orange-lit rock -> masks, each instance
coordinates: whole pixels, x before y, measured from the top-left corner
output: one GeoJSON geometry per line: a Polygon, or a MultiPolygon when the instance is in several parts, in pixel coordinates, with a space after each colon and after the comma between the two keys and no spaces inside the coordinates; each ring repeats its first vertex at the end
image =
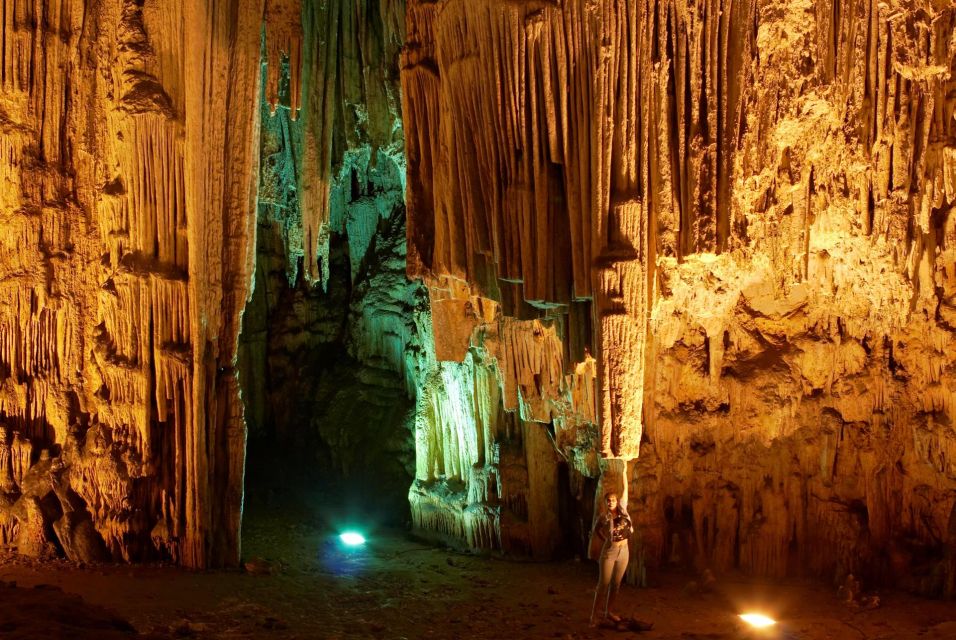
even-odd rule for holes
{"type": "Polygon", "coordinates": [[[0,540],[38,557],[58,551],[74,559],[167,557],[192,567],[237,563],[246,430],[237,372],[237,340],[248,299],[244,398],[253,417],[296,439],[302,406],[343,470],[374,448],[356,434],[373,434],[407,456],[395,433],[352,430],[337,388],[312,384],[319,346],[333,343],[356,364],[355,388],[383,403],[367,413],[414,425],[414,470],[409,499],[414,525],[470,546],[545,557],[584,539],[595,494],[629,477],[636,571],[668,561],[766,575],[859,575],[933,593],[956,591],[956,430],[956,8],[943,1],[849,3],[824,0],[564,0],[401,0],[69,1],[22,0],[0,4],[0,540]],[[401,239],[401,189],[407,198],[407,265],[401,239]],[[276,120],[260,120],[263,99],[276,120]]]}
{"type": "Polygon", "coordinates": [[[0,285],[0,472],[9,504],[3,505],[4,539],[25,553],[42,553],[44,547],[33,533],[54,522],[69,556],[89,531],[78,514],[86,513],[114,559],[144,559],[161,553],[189,566],[235,564],[238,560],[245,431],[234,364],[240,316],[250,290],[254,235],[254,206],[258,151],[259,56],[263,13],[262,0],[215,4],[177,0],[141,3],[113,0],[56,3],[30,0],[0,6],[0,285]],[[44,477],[44,457],[66,467],[58,477],[65,485],[58,493],[79,501],[59,515],[37,511],[35,501],[51,494],[50,480],[44,477]]]}
{"type": "MultiPolygon", "coordinates": [[[[759,575],[860,574],[928,592],[953,591],[952,562],[945,557],[956,506],[956,449],[951,388],[956,388],[951,255],[956,152],[956,11],[949,3],[711,2],[602,0],[559,3],[410,0],[402,75],[408,166],[408,273],[429,280],[449,276],[468,282],[477,294],[503,305],[497,331],[474,332],[457,347],[488,354],[508,405],[509,380],[517,380],[521,407],[547,403],[564,392],[543,382],[534,339],[514,349],[505,327],[545,320],[564,349],[549,348],[560,371],[573,372],[587,348],[596,358],[598,440],[559,447],[565,455],[591,450],[631,461],[631,511],[641,524],[637,544],[647,565],[674,559],[721,570],[736,566],[759,575]],[[525,375],[535,378],[534,390],[519,383],[525,375]]],[[[531,410],[524,419],[559,425],[556,415],[531,410]]],[[[447,333],[441,350],[456,353],[447,333]]]]}

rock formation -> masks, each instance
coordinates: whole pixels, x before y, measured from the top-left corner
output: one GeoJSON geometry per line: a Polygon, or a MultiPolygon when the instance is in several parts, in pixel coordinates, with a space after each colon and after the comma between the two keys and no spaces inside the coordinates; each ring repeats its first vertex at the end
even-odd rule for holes
{"type": "MultiPolygon", "coordinates": [[[[636,550],[647,566],[677,560],[722,570],[736,566],[758,575],[853,573],[939,593],[947,576],[945,552],[956,495],[952,394],[956,357],[952,319],[952,213],[956,197],[956,12],[949,2],[629,1],[514,2],[409,0],[402,76],[407,155],[409,273],[428,285],[440,368],[468,373],[431,396],[412,503],[420,527],[438,527],[474,546],[507,547],[504,522],[487,525],[509,502],[505,479],[516,476],[497,443],[512,438],[495,418],[498,408],[516,411],[525,441],[524,473],[551,477],[564,464],[584,479],[601,474],[593,454],[630,461],[632,512],[640,522],[636,550]],[[530,452],[543,433],[554,433],[558,451],[530,452]],[[475,411],[451,418],[462,405],[475,411]]],[[[531,493],[547,490],[551,512],[557,502],[549,480],[531,479],[531,493]]],[[[553,528],[544,507],[525,524],[553,528]]]]}
{"type": "MultiPolygon", "coordinates": [[[[253,429],[291,429],[298,409],[324,418],[322,390],[337,378],[317,379],[322,353],[302,346],[349,342],[339,349],[365,367],[356,373],[341,365],[380,402],[367,418],[379,430],[399,425],[389,451],[401,477],[394,489],[404,496],[412,457],[407,412],[415,378],[405,352],[413,346],[421,288],[404,277],[404,172],[397,67],[404,23],[403,3],[265,1],[103,0],[61,3],[19,0],[0,3],[0,236],[5,256],[0,264],[0,535],[4,544],[21,552],[93,559],[102,543],[113,559],[167,558],[197,568],[238,562],[248,406],[253,429]],[[238,336],[246,303],[253,293],[243,340],[244,400],[240,402],[238,336]],[[349,275],[330,285],[333,243],[349,275]]],[[[362,436],[317,418],[336,463],[360,456],[362,436]]],[[[355,400],[333,386],[347,408],[355,400]]]]}
{"type": "MultiPolygon", "coordinates": [[[[255,289],[245,315],[240,347],[240,370],[250,432],[250,461],[258,466],[265,448],[287,464],[317,468],[322,480],[342,480],[370,495],[367,503],[385,503],[393,518],[403,523],[407,512],[407,489],[414,470],[413,410],[421,343],[417,327],[427,306],[424,287],[406,278],[405,259],[404,154],[398,78],[398,55],[403,39],[404,3],[339,1],[303,4],[302,108],[297,114],[292,104],[293,64],[280,69],[276,108],[265,94],[263,107],[255,289]]],[[[265,473],[256,475],[264,484],[276,482],[265,473]]]]}
{"type": "Polygon", "coordinates": [[[929,593],[956,592],[956,429],[956,216],[956,11],[948,1],[725,0],[328,0],[69,0],[0,0],[0,544],[34,555],[62,554],[79,561],[165,557],[195,568],[238,561],[247,421],[254,436],[306,453],[336,475],[381,472],[382,484],[407,494],[415,528],[464,546],[545,557],[583,546],[595,495],[629,477],[636,577],[665,562],[766,575],[862,576],[929,593]]]}
{"type": "MultiPolygon", "coordinates": [[[[5,496],[3,540],[25,553],[43,553],[52,518],[86,513],[114,559],[135,559],[160,553],[193,567],[237,562],[245,432],[235,366],[237,335],[251,280],[258,139],[259,54],[263,11],[262,1],[208,2],[107,0],[81,1],[12,0],[0,3],[0,278],[0,417],[4,442],[0,459],[5,496]],[[65,467],[53,482],[47,468],[54,460],[65,467]],[[62,495],[77,503],[48,511],[62,495]]],[[[69,555],[74,543],[62,538],[59,543],[69,555]]],[[[77,521],[61,524],[78,534],[77,521]]]]}

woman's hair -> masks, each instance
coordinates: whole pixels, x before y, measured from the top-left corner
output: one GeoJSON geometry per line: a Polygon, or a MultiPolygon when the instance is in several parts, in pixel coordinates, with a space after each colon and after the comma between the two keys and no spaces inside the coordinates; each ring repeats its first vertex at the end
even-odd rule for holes
{"type": "Polygon", "coordinates": [[[611,490],[604,493],[604,499],[600,501],[600,505],[598,509],[596,509],[596,514],[608,513],[607,500],[610,496],[614,496],[617,500],[616,508],[618,512],[628,517],[630,517],[628,513],[627,507],[622,501],[618,492],[614,490],[611,490]]]}
{"type": "Polygon", "coordinates": [[[604,496],[600,503],[599,512],[603,513],[607,513],[609,512],[607,504],[608,499],[613,495],[617,501],[617,508],[620,509],[621,507],[620,499],[616,491],[611,490],[604,493],[604,496]]]}

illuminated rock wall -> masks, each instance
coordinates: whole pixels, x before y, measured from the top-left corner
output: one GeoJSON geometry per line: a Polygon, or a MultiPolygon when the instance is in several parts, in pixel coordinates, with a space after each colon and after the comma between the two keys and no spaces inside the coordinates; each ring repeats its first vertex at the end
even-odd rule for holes
{"type": "Polygon", "coordinates": [[[230,564],[238,560],[246,410],[252,430],[292,444],[315,434],[336,473],[395,463],[394,478],[415,466],[409,501],[415,526],[466,545],[546,557],[585,534],[595,493],[629,461],[637,570],[669,561],[769,575],[859,573],[927,592],[956,591],[956,491],[954,410],[956,227],[956,15],[949,2],[761,2],[408,0],[358,1],[0,0],[0,545],[34,555],[61,553],[76,559],[168,557],[191,566],[230,564]],[[243,403],[239,400],[237,342],[241,322],[243,403]]]}
{"type": "Polygon", "coordinates": [[[567,344],[562,338],[583,330],[575,321],[575,312],[543,312],[540,319],[519,320],[504,313],[498,302],[476,295],[460,280],[449,277],[427,280],[431,314],[422,329],[423,343],[435,347],[428,352],[417,400],[416,419],[416,479],[409,493],[413,522],[423,532],[436,532],[447,541],[481,549],[499,549],[512,554],[546,557],[582,537],[589,527],[593,488],[585,489],[585,479],[600,475],[595,393],[596,362],[582,350],[581,362],[565,371],[567,344]],[[562,532],[559,515],[562,503],[566,503],[571,530],[562,532]],[[563,459],[569,473],[565,485],[559,481],[559,463],[563,459]]]}
{"type": "MultiPolygon", "coordinates": [[[[194,567],[237,563],[246,443],[245,407],[254,433],[268,424],[304,432],[318,425],[338,467],[362,463],[363,433],[351,433],[337,418],[356,401],[340,378],[319,379],[325,346],[333,344],[360,366],[343,372],[372,399],[365,421],[385,431],[396,423],[405,430],[390,452],[400,472],[413,466],[408,414],[414,390],[415,313],[422,288],[405,277],[402,136],[396,69],[404,24],[403,3],[265,1],[117,0],[77,1],[0,0],[0,361],[0,544],[23,553],[87,560],[167,558],[194,567]],[[237,337],[242,323],[242,393],[238,384],[237,337]],[[347,275],[330,284],[331,263],[337,259],[347,275]]],[[[409,474],[394,489],[404,498],[409,474]]]]}
{"type": "Polygon", "coordinates": [[[956,542],[956,433],[953,426],[956,353],[953,296],[956,178],[956,12],[949,2],[629,1],[510,2],[409,0],[402,74],[408,177],[408,272],[429,286],[440,383],[419,400],[418,480],[411,496],[416,522],[479,546],[508,546],[494,520],[507,503],[505,452],[492,445],[509,423],[495,407],[517,410],[524,431],[555,434],[559,452],[525,453],[524,473],[567,464],[580,483],[601,473],[594,453],[630,460],[631,510],[641,524],[635,543],[636,569],[669,561],[776,576],[809,573],[830,577],[852,572],[926,592],[956,591],[956,561],[946,550],[956,542]],[[593,386],[581,379],[582,367],[596,371],[593,386]]]}
{"type": "Polygon", "coordinates": [[[259,63],[264,6],[261,0],[226,2],[96,0],[5,0],[0,7],[0,355],[0,543],[31,556],[62,553],[75,560],[169,558],[194,568],[238,562],[245,433],[235,365],[240,316],[251,287],[258,138],[259,63]]]}

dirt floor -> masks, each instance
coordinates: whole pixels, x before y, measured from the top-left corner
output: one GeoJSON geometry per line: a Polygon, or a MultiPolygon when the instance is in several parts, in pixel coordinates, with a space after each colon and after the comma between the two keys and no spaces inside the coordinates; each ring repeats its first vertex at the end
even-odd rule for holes
{"type": "Polygon", "coordinates": [[[337,542],[330,520],[308,510],[253,508],[248,513],[244,542],[250,571],[195,573],[162,566],[102,566],[81,568],[66,562],[37,562],[10,556],[0,560],[0,636],[12,638],[311,638],[338,639],[488,638],[515,640],[521,638],[598,639],[626,638],[685,639],[782,638],[829,639],[956,639],[956,603],[926,600],[895,593],[881,592],[881,606],[874,610],[854,610],[841,603],[832,588],[810,584],[765,585],[724,577],[709,594],[688,589],[688,576],[663,574],[658,589],[623,588],[620,611],[655,626],[643,634],[586,626],[596,573],[595,564],[570,561],[543,564],[505,561],[428,547],[393,529],[371,532],[366,547],[347,551],[337,542]],[[772,632],[757,635],[744,628],[734,614],[757,606],[780,620],[772,632]]]}

